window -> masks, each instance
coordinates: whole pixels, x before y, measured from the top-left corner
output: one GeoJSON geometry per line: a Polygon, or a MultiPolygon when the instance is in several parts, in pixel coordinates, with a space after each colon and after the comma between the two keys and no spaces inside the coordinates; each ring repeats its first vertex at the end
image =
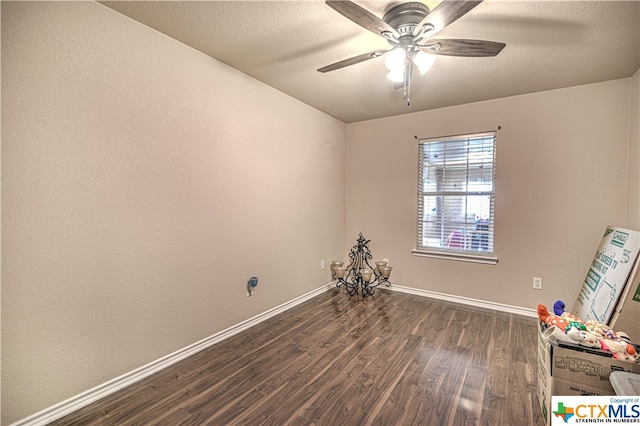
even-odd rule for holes
{"type": "Polygon", "coordinates": [[[417,246],[413,254],[479,261],[485,263],[497,263],[493,256],[495,176],[495,132],[431,139],[419,140],[418,207],[417,230],[417,246]]]}

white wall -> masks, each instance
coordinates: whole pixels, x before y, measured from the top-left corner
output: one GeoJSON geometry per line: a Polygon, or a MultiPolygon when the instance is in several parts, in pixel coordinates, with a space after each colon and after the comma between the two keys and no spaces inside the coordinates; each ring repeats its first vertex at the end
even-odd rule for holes
{"type": "Polygon", "coordinates": [[[2,424],[11,423],[173,352],[326,284],[330,279],[329,270],[320,271],[320,260],[339,257],[344,247],[345,128],[344,124],[95,2],[2,2],[2,424]],[[246,298],[246,281],[254,274],[261,280],[254,297],[246,298]]]}
{"type": "Polygon", "coordinates": [[[347,219],[345,249],[351,247],[359,231],[372,241],[374,258],[387,257],[394,268],[391,281],[398,285],[526,308],[535,308],[539,302],[552,305],[558,298],[572,304],[607,224],[626,226],[627,155],[629,132],[629,79],[507,98],[347,125],[347,219]],[[416,239],[417,138],[425,138],[497,130],[497,142],[495,255],[500,259],[498,265],[486,265],[455,261],[416,257],[411,254],[416,239]],[[533,276],[543,278],[544,290],[532,290],[533,276]]]}

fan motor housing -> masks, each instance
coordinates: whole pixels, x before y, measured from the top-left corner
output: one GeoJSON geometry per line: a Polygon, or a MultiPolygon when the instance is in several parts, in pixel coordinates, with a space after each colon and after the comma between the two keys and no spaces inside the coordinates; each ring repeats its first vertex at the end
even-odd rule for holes
{"type": "Polygon", "coordinates": [[[383,20],[385,22],[395,29],[401,37],[405,35],[410,35],[421,20],[429,14],[430,10],[426,5],[416,2],[408,2],[396,6],[392,8],[384,15],[383,20]]]}

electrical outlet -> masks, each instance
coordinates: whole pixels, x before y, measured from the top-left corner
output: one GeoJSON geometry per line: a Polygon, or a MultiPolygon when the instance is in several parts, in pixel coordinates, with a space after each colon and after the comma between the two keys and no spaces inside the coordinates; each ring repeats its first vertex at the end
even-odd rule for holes
{"type": "Polygon", "coordinates": [[[542,288],[542,278],[533,277],[533,289],[541,290],[542,288]]]}
{"type": "Polygon", "coordinates": [[[322,261],[321,259],[320,265],[320,269],[323,270],[324,270],[326,266],[324,258],[322,261]]]}

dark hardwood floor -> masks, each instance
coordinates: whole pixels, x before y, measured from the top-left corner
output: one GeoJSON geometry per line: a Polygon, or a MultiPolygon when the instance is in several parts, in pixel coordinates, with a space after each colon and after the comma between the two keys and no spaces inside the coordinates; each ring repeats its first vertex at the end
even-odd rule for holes
{"type": "Polygon", "coordinates": [[[536,394],[536,319],[476,308],[385,290],[377,290],[375,299],[350,298],[342,289],[333,289],[207,349],[140,382],[52,423],[56,425],[329,425],[543,425],[536,394]]]}

